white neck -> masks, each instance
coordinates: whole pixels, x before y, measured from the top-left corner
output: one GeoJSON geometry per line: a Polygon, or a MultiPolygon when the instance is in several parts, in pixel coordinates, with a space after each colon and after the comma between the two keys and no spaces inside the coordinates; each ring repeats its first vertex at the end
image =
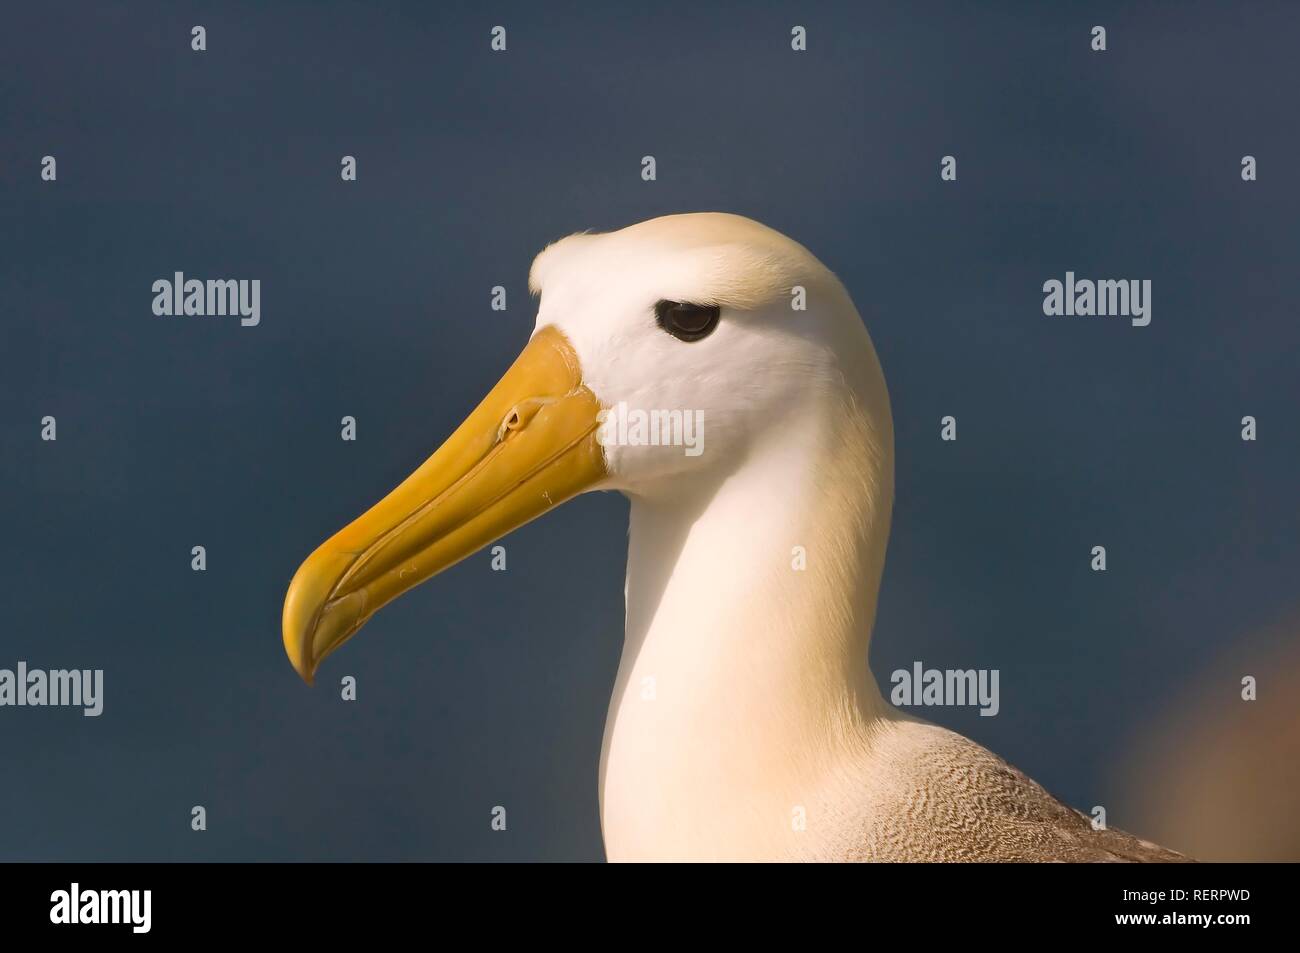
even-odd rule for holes
{"type": "Polygon", "coordinates": [[[757,446],[735,470],[664,498],[632,498],[624,649],[606,726],[601,768],[601,814],[609,859],[741,859],[794,854],[798,810],[823,797],[823,787],[835,784],[845,754],[858,748],[878,720],[891,717],[868,668],[867,657],[892,503],[892,432],[883,381],[872,378],[801,408],[796,425],[778,428],[783,440],[757,446]],[[872,420],[862,408],[884,404],[872,420]]]}

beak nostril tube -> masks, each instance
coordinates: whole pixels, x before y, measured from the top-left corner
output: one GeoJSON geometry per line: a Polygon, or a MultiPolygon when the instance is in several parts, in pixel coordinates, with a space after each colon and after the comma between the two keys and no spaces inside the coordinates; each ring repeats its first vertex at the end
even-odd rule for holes
{"type": "Polygon", "coordinates": [[[547,401],[543,399],[534,398],[516,404],[506,415],[500,426],[500,434],[503,438],[507,433],[524,429],[537,414],[547,401]]]}

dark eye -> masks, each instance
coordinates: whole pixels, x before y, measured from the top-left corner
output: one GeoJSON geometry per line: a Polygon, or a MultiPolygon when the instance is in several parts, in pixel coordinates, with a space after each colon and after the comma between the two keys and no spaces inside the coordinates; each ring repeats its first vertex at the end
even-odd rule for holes
{"type": "Polygon", "coordinates": [[[721,307],[662,300],[656,304],[655,309],[658,323],[661,328],[682,341],[691,342],[697,341],[711,334],[718,324],[721,307]]]}

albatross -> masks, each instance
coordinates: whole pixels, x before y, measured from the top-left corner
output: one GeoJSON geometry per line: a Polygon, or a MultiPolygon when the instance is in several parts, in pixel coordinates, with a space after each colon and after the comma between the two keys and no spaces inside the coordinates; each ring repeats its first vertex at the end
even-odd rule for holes
{"type": "Polygon", "coordinates": [[[283,640],[290,662],[306,681],[386,603],[511,531],[587,490],[618,490],[630,498],[624,646],[605,725],[599,776],[600,821],[610,860],[1171,861],[1183,856],[1117,830],[1101,829],[984,747],[885,702],[867,663],[895,491],[892,418],[885,378],[867,330],[842,283],[802,245],[753,220],[721,212],[664,216],[608,233],[572,235],[546,247],[533,261],[528,284],[539,300],[535,331],[511,368],[440,448],[387,496],[316,549],[292,577],[283,608],[283,640]],[[603,422],[615,407],[698,415],[708,437],[690,454],[669,440],[611,439],[603,422]]]}

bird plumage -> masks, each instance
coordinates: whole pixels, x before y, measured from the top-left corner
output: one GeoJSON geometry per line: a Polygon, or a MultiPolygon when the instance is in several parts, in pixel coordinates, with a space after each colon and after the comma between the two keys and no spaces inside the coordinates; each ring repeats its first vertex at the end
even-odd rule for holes
{"type": "Polygon", "coordinates": [[[870,773],[862,779],[860,795],[842,816],[842,856],[833,859],[886,861],[1145,862],[1186,862],[1187,857],[1119,830],[1094,827],[1093,819],[1061,803],[1030,778],[975,742],[944,728],[914,719],[899,719],[878,730],[863,763],[870,773]]]}

